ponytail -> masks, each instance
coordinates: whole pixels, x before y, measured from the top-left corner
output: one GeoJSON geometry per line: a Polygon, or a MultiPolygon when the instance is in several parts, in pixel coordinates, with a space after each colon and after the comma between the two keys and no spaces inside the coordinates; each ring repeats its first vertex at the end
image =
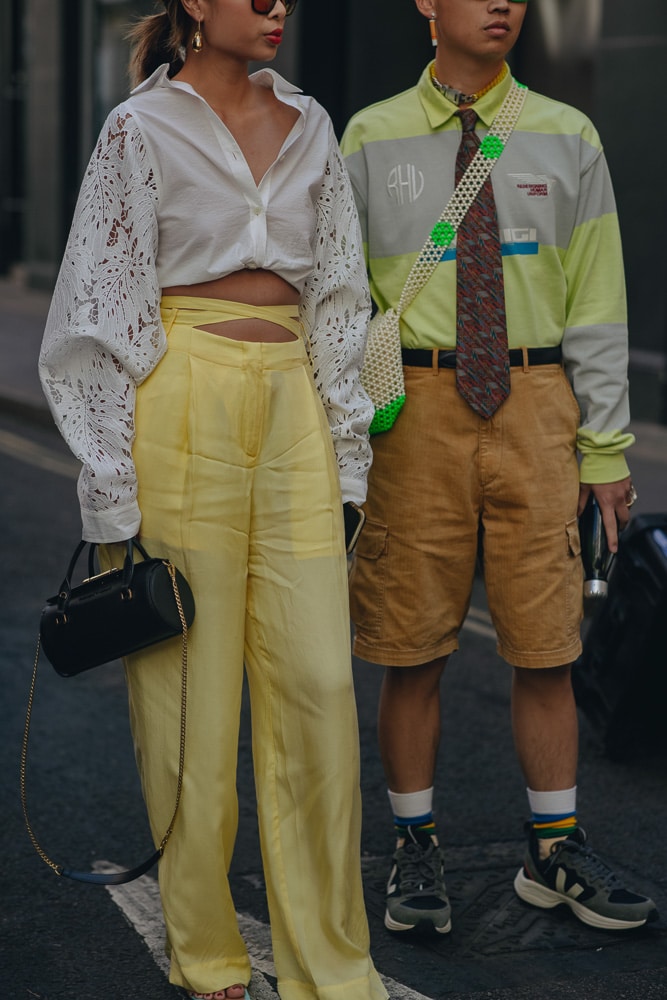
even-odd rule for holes
{"type": "Polygon", "coordinates": [[[128,34],[132,47],[129,71],[132,87],[136,86],[147,78],[163,63],[169,63],[169,77],[175,75],[184,63],[184,49],[192,32],[193,22],[183,7],[180,0],[164,0],[165,11],[141,18],[128,34]]]}

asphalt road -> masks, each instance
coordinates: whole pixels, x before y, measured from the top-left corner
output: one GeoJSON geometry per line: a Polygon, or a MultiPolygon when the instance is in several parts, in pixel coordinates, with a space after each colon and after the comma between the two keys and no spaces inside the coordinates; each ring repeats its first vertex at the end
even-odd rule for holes
{"type": "MultiPolygon", "coordinates": [[[[506,1000],[557,1000],[568,997],[607,1000],[667,999],[667,923],[618,935],[585,927],[567,911],[542,912],[527,907],[514,896],[511,882],[523,855],[524,789],[514,758],[509,725],[509,670],[497,657],[480,584],[457,657],[453,657],[443,686],[445,713],[436,802],[447,858],[454,927],[446,938],[411,940],[389,934],[382,925],[383,893],[392,842],[386,791],[375,743],[375,710],[380,679],[379,669],[355,662],[362,756],[364,878],[375,962],[395,1000],[506,1000]]],[[[1,727],[2,860],[0,997],[4,1000],[117,1000],[168,1000],[178,995],[166,980],[154,873],[114,892],[57,878],[36,855],[24,829],[19,798],[19,752],[41,605],[57,587],[80,531],[74,479],[76,467],[55,432],[8,417],[0,417],[0,521],[4,530],[0,604],[1,727]]],[[[122,672],[116,664],[67,680],[57,677],[45,660],[38,677],[28,770],[28,802],[37,837],[54,859],[73,866],[136,863],[151,848],[133,761],[122,672]]],[[[619,764],[605,758],[597,735],[582,718],[579,813],[594,845],[635,887],[652,895],[663,914],[667,914],[666,832],[667,828],[666,759],[654,758],[619,764]]],[[[241,824],[232,876],[237,907],[253,958],[255,1000],[276,1000],[254,811],[248,705],[245,701],[240,746],[241,824]]]]}

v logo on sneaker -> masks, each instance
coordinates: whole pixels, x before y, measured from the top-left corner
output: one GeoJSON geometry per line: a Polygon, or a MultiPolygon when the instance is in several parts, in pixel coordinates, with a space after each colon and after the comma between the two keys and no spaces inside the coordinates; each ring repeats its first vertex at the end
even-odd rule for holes
{"type": "Polygon", "coordinates": [[[556,875],[555,886],[558,892],[565,893],[575,899],[583,893],[585,892],[585,887],[576,882],[567,889],[567,871],[563,868],[559,868],[556,875]]]}

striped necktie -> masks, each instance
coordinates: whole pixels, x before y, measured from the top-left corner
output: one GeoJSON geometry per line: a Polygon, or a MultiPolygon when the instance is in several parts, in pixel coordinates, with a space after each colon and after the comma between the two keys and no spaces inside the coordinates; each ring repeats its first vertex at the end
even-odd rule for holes
{"type": "MultiPolygon", "coordinates": [[[[489,176],[458,228],[456,248],[457,274],[457,321],[456,384],[459,392],[477,414],[485,418],[490,418],[510,393],[510,379],[501,248],[494,195],[489,176]]],[[[478,115],[471,107],[457,112],[462,121],[462,135],[456,162],[456,180],[457,184],[480,144],[475,129],[478,115]]]]}

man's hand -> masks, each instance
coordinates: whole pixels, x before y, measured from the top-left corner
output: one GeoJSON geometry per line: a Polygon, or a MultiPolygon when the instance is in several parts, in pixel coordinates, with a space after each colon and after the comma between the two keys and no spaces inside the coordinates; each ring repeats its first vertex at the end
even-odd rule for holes
{"type": "Polygon", "coordinates": [[[629,508],[634,501],[633,496],[632,478],[628,477],[620,481],[604,484],[580,484],[579,501],[577,515],[581,515],[591,492],[594,494],[600,508],[610,551],[615,553],[618,549],[618,535],[628,524],[630,517],[629,508]]]}

